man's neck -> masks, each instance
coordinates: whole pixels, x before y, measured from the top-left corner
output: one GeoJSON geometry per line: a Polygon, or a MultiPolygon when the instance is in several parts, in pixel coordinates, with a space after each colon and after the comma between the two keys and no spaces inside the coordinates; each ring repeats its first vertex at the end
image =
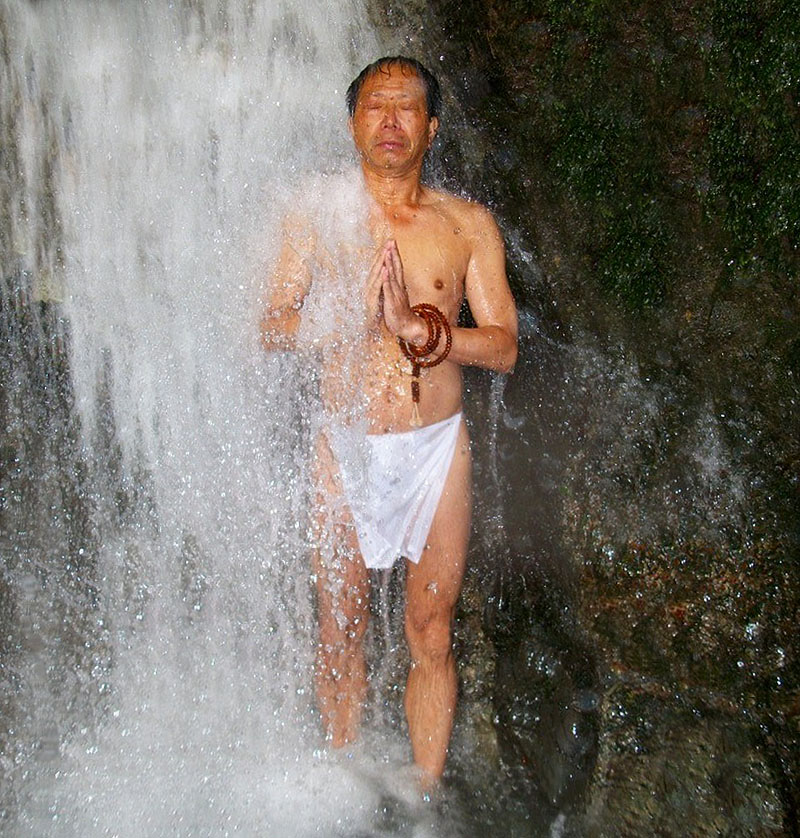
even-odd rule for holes
{"type": "Polygon", "coordinates": [[[385,210],[394,208],[414,206],[418,205],[424,189],[421,183],[421,167],[406,173],[381,172],[362,166],[367,190],[375,202],[385,210]]]}

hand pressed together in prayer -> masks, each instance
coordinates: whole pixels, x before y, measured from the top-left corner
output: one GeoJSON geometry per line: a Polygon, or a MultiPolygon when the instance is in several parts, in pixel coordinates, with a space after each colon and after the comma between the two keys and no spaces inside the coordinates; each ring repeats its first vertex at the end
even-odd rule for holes
{"type": "Polygon", "coordinates": [[[422,345],[427,337],[427,327],[424,321],[412,311],[403,275],[403,266],[396,241],[390,238],[379,250],[371,267],[367,283],[367,301],[368,311],[377,319],[382,317],[388,331],[393,335],[415,345],[422,345]]]}

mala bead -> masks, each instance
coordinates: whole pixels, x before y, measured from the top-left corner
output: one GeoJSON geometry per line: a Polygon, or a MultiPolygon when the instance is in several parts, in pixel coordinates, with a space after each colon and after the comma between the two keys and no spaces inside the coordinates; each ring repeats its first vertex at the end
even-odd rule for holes
{"type": "Polygon", "coordinates": [[[418,315],[425,321],[428,331],[428,337],[424,345],[418,347],[398,337],[398,343],[405,357],[412,363],[412,380],[411,384],[412,402],[412,409],[411,426],[416,427],[421,427],[421,419],[419,411],[420,391],[420,385],[419,380],[421,369],[434,367],[444,361],[452,348],[452,333],[446,317],[436,306],[426,303],[421,303],[412,307],[412,311],[418,315]],[[445,336],[445,345],[443,351],[436,357],[430,357],[440,343],[442,332],[445,336]]]}

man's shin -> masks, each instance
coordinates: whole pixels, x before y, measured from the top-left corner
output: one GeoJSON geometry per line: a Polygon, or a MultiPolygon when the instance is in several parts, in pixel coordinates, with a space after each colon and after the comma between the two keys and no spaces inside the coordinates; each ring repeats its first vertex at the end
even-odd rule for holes
{"type": "Polygon", "coordinates": [[[316,680],[317,699],[326,738],[335,749],[356,741],[367,692],[366,667],[363,649],[360,643],[348,644],[348,648],[331,649],[320,644],[317,657],[316,680]]]}

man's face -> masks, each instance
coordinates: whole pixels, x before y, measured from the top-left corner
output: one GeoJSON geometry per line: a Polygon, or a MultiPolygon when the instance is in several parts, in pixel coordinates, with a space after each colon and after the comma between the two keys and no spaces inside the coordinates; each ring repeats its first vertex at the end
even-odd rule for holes
{"type": "Polygon", "coordinates": [[[437,118],[428,119],[424,84],[416,73],[399,65],[392,65],[384,70],[374,72],[364,81],[357,100],[354,115],[348,123],[356,146],[366,166],[383,172],[402,173],[418,168],[435,135],[438,124],[437,118]]]}

